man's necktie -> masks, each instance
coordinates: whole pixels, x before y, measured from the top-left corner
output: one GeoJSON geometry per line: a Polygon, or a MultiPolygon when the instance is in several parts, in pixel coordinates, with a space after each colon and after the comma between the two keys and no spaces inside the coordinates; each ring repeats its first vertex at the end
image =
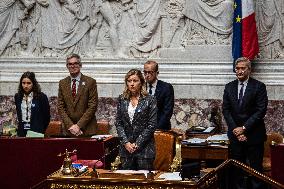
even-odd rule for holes
{"type": "Polygon", "coordinates": [[[241,85],[241,88],[239,94],[238,105],[241,106],[243,98],[243,96],[244,84],[243,83],[239,84],[241,85]]]}
{"type": "Polygon", "coordinates": [[[74,99],[76,96],[76,79],[72,79],[72,83],[73,81],[72,86],[72,95],[74,99]]]}
{"type": "Polygon", "coordinates": [[[152,84],[149,84],[149,94],[152,95],[152,88],[153,88],[152,84]]]}

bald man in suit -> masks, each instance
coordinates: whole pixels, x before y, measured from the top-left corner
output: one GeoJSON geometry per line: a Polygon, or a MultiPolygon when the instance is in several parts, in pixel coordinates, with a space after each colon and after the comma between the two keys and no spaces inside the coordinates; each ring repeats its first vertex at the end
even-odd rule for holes
{"type": "Polygon", "coordinates": [[[152,60],[148,60],[144,65],[144,69],[143,71],[145,79],[147,83],[147,91],[148,91],[150,95],[155,96],[157,100],[158,113],[157,114],[158,124],[157,129],[164,130],[171,130],[171,123],[170,121],[173,113],[174,103],[174,90],[172,85],[171,84],[158,79],[159,70],[158,68],[158,64],[156,61],[152,60]]]}
{"type": "Polygon", "coordinates": [[[72,54],[67,57],[66,66],[70,74],[71,75],[59,81],[58,106],[58,111],[62,119],[64,128],[66,129],[66,133],[70,136],[88,136],[96,134],[97,128],[97,123],[95,114],[97,109],[98,101],[98,96],[97,91],[96,80],[90,77],[84,75],[80,72],[82,65],[81,60],[79,55],[75,54],[72,54]]]}

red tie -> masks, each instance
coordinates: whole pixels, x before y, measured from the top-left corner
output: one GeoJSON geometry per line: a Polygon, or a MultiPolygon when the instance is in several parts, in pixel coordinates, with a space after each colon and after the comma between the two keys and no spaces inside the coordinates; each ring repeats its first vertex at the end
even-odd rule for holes
{"type": "Polygon", "coordinates": [[[72,86],[72,95],[74,99],[76,96],[76,79],[72,79],[72,83],[73,81],[72,86]]]}

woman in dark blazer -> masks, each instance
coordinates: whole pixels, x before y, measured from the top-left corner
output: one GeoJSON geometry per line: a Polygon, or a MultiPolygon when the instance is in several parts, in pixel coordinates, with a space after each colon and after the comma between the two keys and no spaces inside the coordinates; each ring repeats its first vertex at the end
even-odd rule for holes
{"type": "Polygon", "coordinates": [[[154,132],[157,126],[157,111],[156,100],[153,96],[149,95],[146,90],[145,81],[142,74],[140,70],[132,69],[126,74],[125,79],[125,88],[123,94],[119,95],[118,101],[116,123],[115,123],[118,135],[121,141],[120,151],[120,155],[122,164],[122,169],[142,170],[152,170],[155,157],[154,132]]]}
{"type": "Polygon", "coordinates": [[[17,94],[14,95],[17,113],[18,123],[17,135],[21,137],[25,137],[28,130],[36,132],[43,133],[44,134],[50,120],[50,108],[47,96],[43,92],[42,94],[40,86],[38,83],[33,72],[26,72],[21,76],[17,94]]]}

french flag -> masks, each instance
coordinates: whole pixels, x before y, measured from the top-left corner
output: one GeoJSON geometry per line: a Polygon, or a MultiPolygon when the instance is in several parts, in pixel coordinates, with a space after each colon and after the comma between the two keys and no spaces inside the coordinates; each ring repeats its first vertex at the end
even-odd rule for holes
{"type": "Polygon", "coordinates": [[[258,54],[259,50],[257,31],[255,17],[254,7],[253,0],[235,0],[234,3],[234,12],[233,29],[232,52],[233,57],[234,61],[234,63],[236,59],[240,57],[246,57],[250,59],[251,60],[258,54]]]}

